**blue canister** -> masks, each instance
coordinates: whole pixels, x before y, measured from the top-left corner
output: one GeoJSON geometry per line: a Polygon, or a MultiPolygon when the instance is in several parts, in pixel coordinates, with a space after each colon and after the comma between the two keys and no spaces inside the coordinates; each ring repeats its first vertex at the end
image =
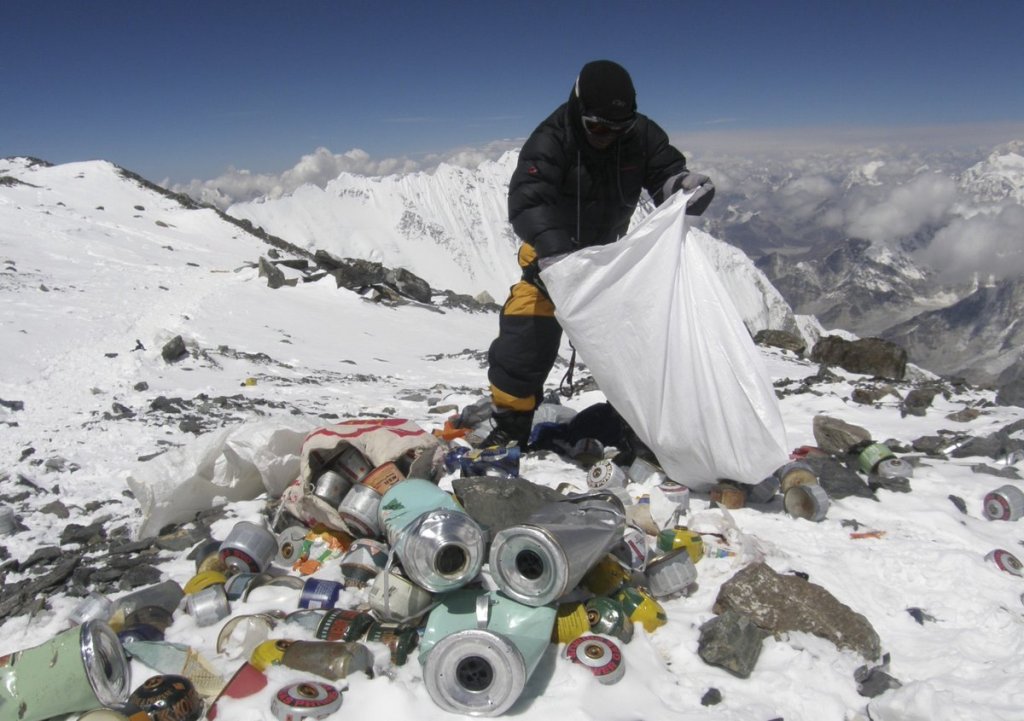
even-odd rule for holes
{"type": "Polygon", "coordinates": [[[310,577],[305,581],[299,602],[299,607],[303,609],[331,609],[336,606],[340,594],[344,589],[344,585],[338,582],[310,577]]]}
{"type": "Polygon", "coordinates": [[[509,709],[521,695],[526,683],[548,648],[557,613],[555,606],[525,606],[498,592],[483,592],[471,589],[461,589],[448,594],[429,615],[420,644],[419,662],[424,666],[424,681],[430,696],[439,707],[447,711],[475,716],[497,716],[509,709]]]}
{"type": "Polygon", "coordinates": [[[379,509],[379,523],[410,581],[433,593],[446,592],[464,586],[477,576],[485,559],[485,535],[481,528],[461,507],[452,496],[429,481],[420,479],[409,479],[389,489],[382,499],[379,509]]]}

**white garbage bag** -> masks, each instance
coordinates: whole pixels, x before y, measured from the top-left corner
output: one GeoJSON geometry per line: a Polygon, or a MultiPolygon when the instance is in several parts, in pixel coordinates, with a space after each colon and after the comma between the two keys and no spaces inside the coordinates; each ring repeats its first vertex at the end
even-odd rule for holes
{"type": "Polygon", "coordinates": [[[788,461],[785,430],[774,389],[757,350],[715,270],[686,231],[685,195],[676,194],[618,243],[579,250],[545,269],[540,275],[556,307],[556,317],[609,401],[656,455],[670,479],[702,492],[724,478],[748,484],[758,483],[788,461]]]}
{"type": "Polygon", "coordinates": [[[244,424],[201,436],[192,444],[171,450],[132,469],[125,481],[141,507],[142,519],[134,537],[143,538],[154,535],[165,525],[191,520],[198,512],[233,501],[253,499],[265,492],[278,497],[299,474],[302,442],[314,424],[293,420],[291,428],[280,421],[266,421],[244,424]]]}

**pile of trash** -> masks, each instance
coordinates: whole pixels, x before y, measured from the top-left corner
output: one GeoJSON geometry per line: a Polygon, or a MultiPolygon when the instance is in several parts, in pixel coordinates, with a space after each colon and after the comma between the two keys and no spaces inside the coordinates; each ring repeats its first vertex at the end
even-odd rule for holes
{"type": "MultiPolygon", "coordinates": [[[[247,699],[269,686],[272,668],[290,669],[289,682],[273,691],[271,712],[279,719],[327,718],[340,708],[349,678],[389,676],[404,663],[420,663],[425,687],[437,707],[456,714],[497,717],[513,707],[553,643],[564,661],[585,667],[601,684],[615,684],[627,672],[621,647],[632,641],[637,624],[652,635],[668,621],[663,602],[693,593],[702,557],[741,556],[747,566],[721,589],[713,619],[701,628],[700,656],[740,677],[749,676],[773,619],[760,618],[772,604],[757,598],[758,588],[790,605],[789,628],[816,633],[883,663],[862,668],[858,680],[867,695],[900,685],[887,674],[877,635],[864,618],[844,607],[847,625],[794,617],[792,595],[829,595],[800,577],[780,577],[764,565],[729,518],[728,509],[746,506],[778,511],[813,522],[826,518],[830,497],[814,458],[854,458],[860,472],[891,489],[913,476],[913,466],[861,429],[820,415],[814,422],[818,448],[797,448],[791,461],[754,485],[724,479],[703,496],[722,511],[712,519],[690,511],[691,489],[669,478],[653,460],[636,453],[628,466],[596,437],[559,446],[580,465],[580,482],[553,488],[521,478],[519,447],[475,449],[465,438],[487,433],[486,416],[470,406],[433,433],[403,419],[354,420],[315,429],[302,442],[299,477],[277,498],[267,498],[260,522],[238,520],[224,539],[207,538],[189,551],[196,573],[188,579],[162,581],[113,599],[94,591],[74,609],[71,627],[40,645],[0,658],[0,721],[36,721],[84,711],[80,718],[170,721],[240,717],[247,699]],[[217,634],[215,662],[186,644],[168,641],[165,633],[181,614],[217,634]],[[131,668],[135,661],[158,673],[132,689],[131,668]]],[[[984,512],[991,520],[1015,520],[1024,515],[1024,493],[1010,484],[989,493],[984,512]]],[[[561,438],[568,416],[544,408],[533,437],[561,438]]],[[[1001,549],[991,559],[1003,570],[1021,575],[1020,561],[1001,549]]],[[[0,513],[0,533],[11,533],[10,519],[0,513]]]]}

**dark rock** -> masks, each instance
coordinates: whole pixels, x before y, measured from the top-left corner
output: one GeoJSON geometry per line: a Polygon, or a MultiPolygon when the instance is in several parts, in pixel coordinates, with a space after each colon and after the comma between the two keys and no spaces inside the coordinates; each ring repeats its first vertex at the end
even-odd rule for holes
{"type": "Polygon", "coordinates": [[[288,280],[278,266],[262,257],[260,257],[258,263],[258,276],[267,278],[269,288],[276,289],[286,286],[296,286],[298,282],[297,278],[288,280]]]}
{"type": "Polygon", "coordinates": [[[534,511],[549,502],[565,500],[565,496],[556,490],[531,482],[523,477],[505,478],[475,476],[455,479],[452,483],[455,496],[468,514],[493,536],[502,529],[521,523],[534,511]]]}
{"type": "Polygon", "coordinates": [[[405,296],[422,303],[430,303],[432,295],[431,288],[426,281],[405,269],[400,268],[388,271],[385,277],[385,283],[405,296]]]}
{"type": "Polygon", "coordinates": [[[987,464],[975,464],[970,467],[973,473],[982,473],[995,476],[1006,479],[1019,480],[1021,477],[1019,472],[1015,466],[1005,466],[997,468],[987,464]]]}
{"type": "Polygon", "coordinates": [[[779,348],[792,351],[799,356],[803,355],[806,349],[806,342],[800,337],[794,334],[780,330],[765,329],[757,332],[754,337],[754,342],[759,345],[779,348]]]}
{"type": "Polygon", "coordinates": [[[962,514],[967,515],[967,507],[966,503],[963,498],[952,494],[947,497],[956,507],[962,514]]]}
{"type": "Polygon", "coordinates": [[[65,554],[62,560],[48,573],[15,586],[5,585],[0,593],[0,619],[20,613],[25,606],[32,603],[36,596],[44,595],[47,590],[64,582],[73,572],[78,565],[82,557],[78,554],[65,554]]]}
{"type": "Polygon", "coordinates": [[[995,460],[1001,458],[1014,451],[1024,449],[1024,441],[1010,437],[1001,431],[982,438],[973,437],[948,453],[955,458],[963,458],[975,456],[984,456],[995,460]]]}
{"type": "Polygon", "coordinates": [[[872,437],[870,432],[862,427],[825,415],[820,414],[813,417],[812,430],[818,448],[827,453],[838,455],[845,455],[852,448],[870,442],[872,437]]]}
{"type": "Polygon", "coordinates": [[[183,432],[198,435],[203,432],[202,420],[194,416],[189,416],[180,421],[178,428],[183,432]]]}
{"type": "Polygon", "coordinates": [[[104,524],[100,522],[96,522],[87,526],[83,526],[79,524],[72,523],[65,526],[60,538],[60,543],[62,546],[72,544],[92,545],[98,542],[106,536],[104,524]]]}
{"type": "Polygon", "coordinates": [[[731,609],[727,609],[719,615],[700,626],[698,653],[703,660],[710,665],[721,667],[740,678],[748,678],[752,672],[760,655],[765,632],[746,615],[731,609]]]}
{"type": "Polygon", "coordinates": [[[965,423],[976,419],[981,415],[981,411],[975,408],[965,408],[961,410],[944,416],[946,419],[954,422],[965,423]]]}
{"type": "Polygon", "coordinates": [[[880,666],[871,668],[864,666],[855,672],[858,693],[863,697],[874,698],[889,690],[898,688],[903,685],[880,666]]]}
{"type": "Polygon", "coordinates": [[[54,515],[62,519],[66,519],[70,517],[70,512],[63,502],[57,500],[42,506],[39,510],[42,512],[54,515]]]}
{"type": "Polygon", "coordinates": [[[182,336],[178,335],[173,338],[164,345],[161,353],[164,360],[168,363],[174,363],[189,355],[182,336]]]}
{"type": "Polygon", "coordinates": [[[811,467],[817,477],[818,481],[830,499],[835,500],[853,496],[873,499],[875,497],[871,489],[857,473],[830,456],[809,456],[801,460],[811,467]]]}
{"type": "Polygon", "coordinates": [[[120,580],[120,587],[124,590],[129,590],[143,586],[147,586],[155,584],[161,581],[162,575],[160,569],[147,564],[139,564],[128,569],[123,575],[120,580]]]}
{"type": "Polygon", "coordinates": [[[904,477],[887,477],[872,474],[868,478],[868,486],[872,491],[876,491],[880,489],[886,490],[891,492],[908,493],[912,491],[909,479],[904,477]]]}
{"type": "Polygon", "coordinates": [[[20,566],[20,570],[24,571],[25,569],[30,568],[41,563],[48,564],[58,559],[62,556],[62,552],[60,548],[56,546],[47,546],[36,549],[20,566]]]}
{"type": "Polygon", "coordinates": [[[126,569],[122,566],[114,566],[108,565],[100,569],[94,569],[90,577],[91,584],[107,584],[119,580],[125,575],[126,569]]]}
{"type": "Polygon", "coordinates": [[[153,537],[143,539],[111,547],[108,552],[112,555],[135,554],[147,550],[153,546],[157,539],[153,537]]]}
{"type": "Polygon", "coordinates": [[[947,448],[949,448],[952,443],[950,439],[946,437],[937,435],[930,435],[921,437],[912,441],[912,448],[914,451],[924,453],[930,456],[942,456],[947,448]]]}
{"type": "Polygon", "coordinates": [[[996,394],[995,402],[1001,405],[1012,405],[1024,407],[1024,378],[1018,378],[1000,386],[996,394]]]}
{"type": "Polygon", "coordinates": [[[701,704],[704,706],[713,706],[719,704],[723,700],[722,693],[716,688],[712,687],[707,690],[701,699],[701,704]]]}
{"type": "Polygon", "coordinates": [[[150,402],[150,410],[168,413],[180,413],[182,408],[185,404],[181,398],[169,399],[164,396],[159,396],[150,402]]]}
{"type": "Polygon", "coordinates": [[[894,393],[894,389],[890,386],[874,386],[872,387],[861,387],[855,388],[851,395],[851,400],[856,403],[863,405],[871,405],[877,402],[887,395],[894,393]]]}
{"type": "Polygon", "coordinates": [[[135,391],[143,392],[149,389],[148,383],[144,381],[141,381],[132,386],[135,391]]]}
{"type": "Polygon", "coordinates": [[[193,527],[177,529],[169,533],[161,535],[155,539],[154,538],[156,547],[162,550],[173,551],[177,552],[190,549],[209,536],[206,528],[193,527]]]}
{"type": "Polygon", "coordinates": [[[24,410],[24,401],[11,401],[0,399],[0,406],[7,408],[13,411],[20,411],[24,410]]]}
{"type": "Polygon", "coordinates": [[[870,660],[878,659],[881,653],[881,642],[877,634],[865,617],[840,602],[822,587],[794,576],[778,574],[764,563],[754,563],[741,570],[721,587],[713,608],[714,612],[721,614],[730,609],[749,616],[759,627],[774,634],[796,631],[806,632],[829,640],[840,647],[854,650],[870,660]]]}
{"type": "Polygon", "coordinates": [[[903,400],[901,407],[901,415],[905,417],[906,415],[925,416],[927,409],[931,407],[935,396],[940,392],[935,388],[915,388],[910,391],[903,400]]]}
{"type": "Polygon", "coordinates": [[[910,607],[906,609],[908,613],[918,624],[922,625],[926,622],[937,622],[937,618],[929,614],[919,607],[910,607]]]}
{"type": "Polygon", "coordinates": [[[865,374],[895,380],[901,380],[905,377],[907,358],[906,350],[891,342],[878,338],[867,338],[854,341],[848,341],[838,336],[826,336],[817,342],[811,352],[811,359],[816,362],[839,367],[849,372],[865,374]]]}

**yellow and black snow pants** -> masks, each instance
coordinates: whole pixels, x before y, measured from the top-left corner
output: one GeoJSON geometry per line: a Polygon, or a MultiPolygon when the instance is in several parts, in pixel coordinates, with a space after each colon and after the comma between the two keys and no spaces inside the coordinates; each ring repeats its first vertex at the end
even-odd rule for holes
{"type": "Polygon", "coordinates": [[[488,379],[491,386],[492,400],[497,409],[526,412],[533,412],[543,396],[543,386],[557,358],[562,330],[554,316],[554,305],[543,289],[538,285],[537,255],[532,245],[524,243],[518,251],[518,262],[523,271],[523,278],[511,287],[509,296],[502,309],[499,320],[499,335],[490,345],[488,379]]]}

